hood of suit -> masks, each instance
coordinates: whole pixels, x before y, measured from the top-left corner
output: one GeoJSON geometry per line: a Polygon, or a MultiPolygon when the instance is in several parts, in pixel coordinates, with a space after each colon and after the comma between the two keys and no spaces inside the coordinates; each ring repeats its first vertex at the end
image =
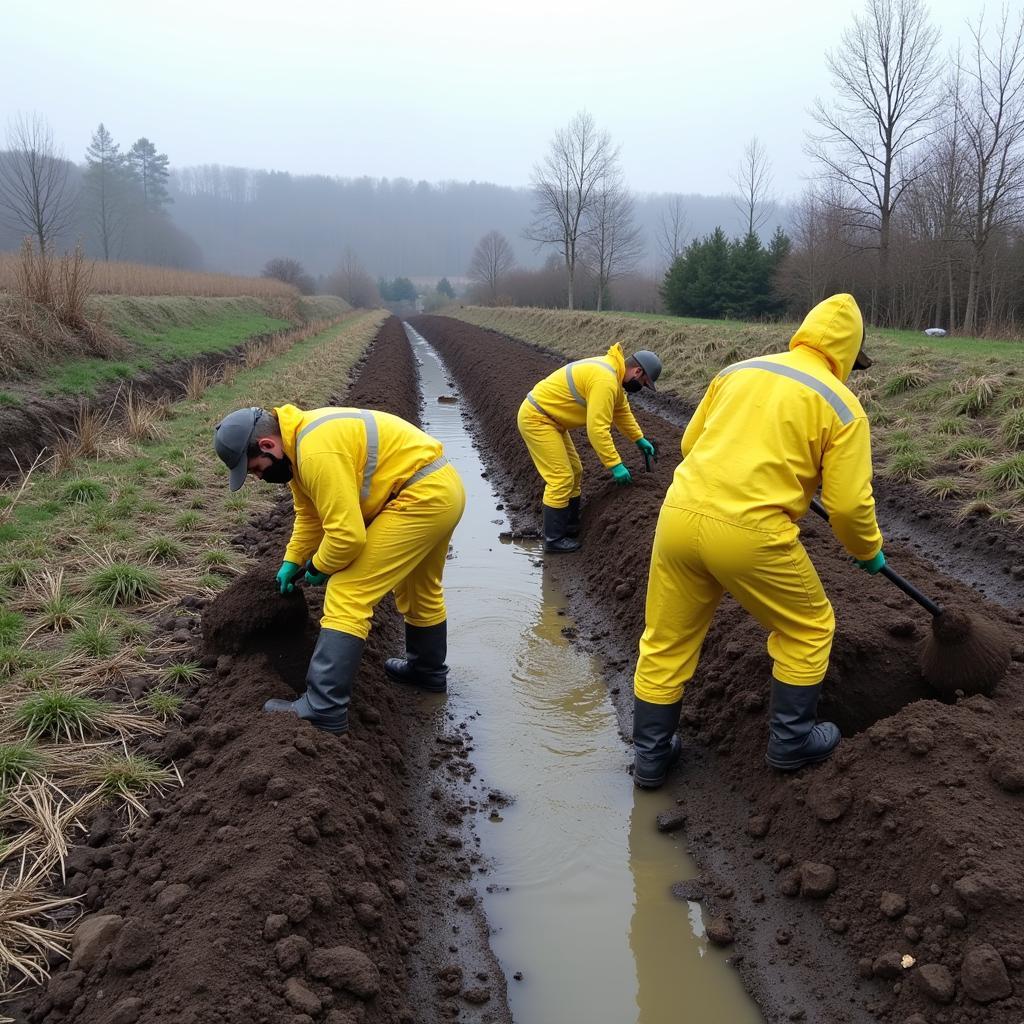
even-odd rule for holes
{"type": "Polygon", "coordinates": [[[789,347],[792,352],[800,348],[811,349],[823,357],[836,377],[845,382],[848,378],[862,344],[864,328],[863,317],[854,297],[847,293],[840,293],[827,298],[811,309],[790,341],[789,347]]]}
{"type": "Polygon", "coordinates": [[[623,349],[621,343],[613,343],[605,355],[605,359],[612,363],[616,370],[620,384],[624,376],[626,368],[626,357],[623,349]]]}

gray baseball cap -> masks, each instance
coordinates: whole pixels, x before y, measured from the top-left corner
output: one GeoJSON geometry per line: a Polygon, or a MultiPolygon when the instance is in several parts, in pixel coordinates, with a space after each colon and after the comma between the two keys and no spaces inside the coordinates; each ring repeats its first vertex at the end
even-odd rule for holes
{"type": "Polygon", "coordinates": [[[640,350],[633,353],[632,356],[640,366],[644,372],[648,380],[647,386],[652,390],[656,390],[654,383],[658,378],[662,371],[662,363],[658,356],[654,353],[648,350],[640,350]]]}
{"type": "Polygon", "coordinates": [[[231,412],[215,427],[214,438],[214,447],[216,453],[229,469],[229,490],[236,491],[244,484],[248,471],[249,448],[256,424],[265,411],[259,407],[248,407],[231,412]]]}

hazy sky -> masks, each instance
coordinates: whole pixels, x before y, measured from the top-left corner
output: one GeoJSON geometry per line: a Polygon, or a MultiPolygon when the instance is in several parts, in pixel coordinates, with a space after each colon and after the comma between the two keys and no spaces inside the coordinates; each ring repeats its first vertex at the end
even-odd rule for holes
{"type": "MultiPolygon", "coordinates": [[[[524,185],[553,132],[584,106],[620,145],[628,182],[638,191],[725,192],[745,143],[756,133],[774,164],[776,190],[783,196],[799,192],[806,166],[801,149],[814,96],[830,94],[824,56],[860,5],[817,0],[656,3],[638,0],[609,4],[524,0],[496,6],[483,0],[406,4],[375,0],[366,3],[194,0],[147,4],[134,0],[10,0],[4,5],[0,117],[35,111],[46,116],[69,157],[81,160],[94,127],[102,120],[123,147],[145,134],[177,165],[216,163],[333,175],[471,180],[524,185]]],[[[963,0],[937,0],[929,5],[947,50],[980,7],[963,0]]]]}

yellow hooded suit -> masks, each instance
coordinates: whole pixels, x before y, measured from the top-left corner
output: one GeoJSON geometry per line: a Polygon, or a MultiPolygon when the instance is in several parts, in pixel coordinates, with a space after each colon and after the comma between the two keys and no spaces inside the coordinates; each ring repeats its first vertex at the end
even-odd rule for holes
{"type": "Polygon", "coordinates": [[[860,403],[845,384],[863,340],[863,318],[852,295],[839,293],[813,308],[792,338],[789,352],[747,360],[728,366],[713,379],[686,430],[681,444],[683,456],[661,510],[653,547],[646,606],[646,621],[634,683],[637,698],[656,704],[674,704],[695,671],[702,643],[722,593],[727,591],[770,632],[768,643],[776,680],[792,685],[814,685],[825,677],[834,629],[834,616],[819,579],[801,543],[797,526],[819,486],[834,532],[853,557],[868,561],[883,545],[874,512],[869,424],[860,403]]]}

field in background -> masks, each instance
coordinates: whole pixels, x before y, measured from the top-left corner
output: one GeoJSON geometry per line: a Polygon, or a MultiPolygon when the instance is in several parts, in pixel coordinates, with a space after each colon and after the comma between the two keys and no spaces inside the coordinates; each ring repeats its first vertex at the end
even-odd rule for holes
{"type": "MultiPolygon", "coordinates": [[[[933,339],[913,332],[868,331],[868,346],[875,366],[849,380],[871,420],[876,471],[892,479],[918,486],[925,495],[955,503],[954,516],[985,515],[1024,530],[1024,344],[959,338],[933,339]]],[[[657,352],[666,366],[658,386],[696,405],[714,374],[732,362],[786,349],[795,324],[767,324],[507,307],[465,307],[451,308],[451,315],[559,352],[571,358],[595,355],[617,341],[628,351],[646,347],[657,352]]]]}
{"type": "MultiPolygon", "coordinates": [[[[178,295],[209,297],[249,296],[264,298],[294,298],[299,294],[296,288],[274,279],[205,273],[131,263],[95,261],[87,261],[90,293],[133,296],[178,295]]],[[[0,253],[0,291],[15,292],[17,285],[17,270],[20,259],[19,253],[0,253]]]]}

